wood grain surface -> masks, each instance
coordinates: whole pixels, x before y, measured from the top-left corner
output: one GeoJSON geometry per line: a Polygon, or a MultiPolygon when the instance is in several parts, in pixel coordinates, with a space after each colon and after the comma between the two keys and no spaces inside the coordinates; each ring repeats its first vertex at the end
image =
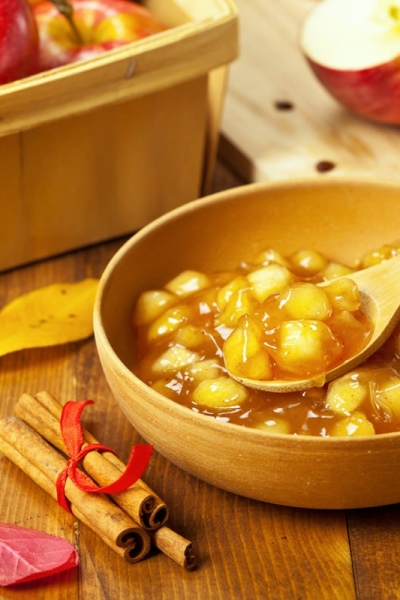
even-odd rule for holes
{"type": "Polygon", "coordinates": [[[273,180],[296,176],[335,176],[349,174],[371,177],[399,178],[400,132],[398,127],[375,124],[359,118],[342,107],[324,90],[312,73],[300,49],[299,38],[301,25],[306,15],[320,0],[280,0],[276,2],[261,0],[235,0],[239,12],[240,34],[240,57],[231,66],[222,126],[223,137],[221,151],[227,161],[248,181],[273,180]],[[333,164],[333,170],[320,172],[317,166],[322,162],[333,164]]]}
{"type": "MultiPolygon", "coordinates": [[[[400,511],[398,506],[354,511],[321,511],[296,509],[265,504],[230,494],[197,480],[154,453],[143,479],[169,504],[171,513],[170,526],[193,542],[199,561],[198,570],[187,572],[165,556],[156,552],[137,565],[128,565],[83,525],[67,513],[5,458],[0,456],[0,521],[33,528],[62,536],[77,546],[80,558],[78,569],[34,583],[0,589],[0,600],[23,600],[34,597],[40,600],[120,600],[192,600],[393,600],[400,597],[400,578],[398,567],[400,544],[400,511]]],[[[102,373],[93,338],[86,341],[56,347],[22,351],[0,358],[0,417],[12,414],[14,405],[23,392],[36,393],[44,389],[63,400],[92,398],[95,403],[84,415],[85,424],[101,442],[113,448],[119,457],[126,461],[132,445],[141,441],[112,398],[102,373]]],[[[0,306],[22,293],[50,283],[100,276],[105,265],[124,240],[113,241],[0,274],[0,306]]],[[[223,165],[219,163],[213,185],[215,190],[241,184],[223,165]]]]}

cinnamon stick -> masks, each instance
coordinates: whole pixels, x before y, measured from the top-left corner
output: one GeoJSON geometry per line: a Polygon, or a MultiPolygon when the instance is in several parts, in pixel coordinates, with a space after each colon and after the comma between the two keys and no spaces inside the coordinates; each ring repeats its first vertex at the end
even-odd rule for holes
{"type": "MultiPolygon", "coordinates": [[[[169,510],[165,502],[140,478],[131,488],[114,499],[125,510],[143,527],[148,530],[154,530],[164,525],[169,517],[169,510]]],[[[127,466],[116,456],[111,452],[104,452],[95,459],[95,453],[88,453],[83,462],[84,467],[94,480],[101,485],[105,485],[117,479],[127,466]]],[[[65,446],[62,440],[59,424],[62,410],[62,406],[57,399],[47,392],[39,392],[35,397],[25,394],[20,398],[20,402],[29,402],[24,396],[30,396],[29,403],[33,398],[57,420],[58,424],[57,437],[60,437],[61,446],[55,440],[49,441],[65,453],[65,446]]],[[[84,439],[87,444],[95,444],[99,442],[87,429],[83,428],[84,439]]],[[[24,418],[22,413],[20,418],[24,418]]]]}
{"type": "MultiPolygon", "coordinates": [[[[40,470],[17,451],[14,447],[7,443],[4,439],[0,437],[0,452],[3,454],[47,493],[56,501],[56,489],[54,484],[40,470]]],[[[130,558],[129,555],[130,548],[127,549],[116,546],[108,539],[103,538],[103,541],[123,558],[126,558],[124,553],[128,552],[128,559],[130,558]]],[[[74,504],[71,508],[74,515],[82,522],[90,528],[93,529],[92,524],[90,524],[84,516],[74,504]]]]}
{"type": "MultiPolygon", "coordinates": [[[[97,534],[111,548],[130,563],[135,563],[143,559],[150,550],[151,542],[149,534],[142,528],[129,516],[104,495],[92,494],[81,491],[68,478],[65,487],[65,493],[71,504],[71,509],[74,515],[97,534]]],[[[59,473],[65,468],[66,460],[36,432],[25,423],[15,417],[8,417],[0,420],[0,451],[56,500],[56,481],[59,473]]]]}
{"type": "Polygon", "coordinates": [[[194,551],[192,542],[186,539],[165,525],[151,534],[152,539],[154,544],[168,556],[187,570],[191,571],[197,568],[196,556],[194,551]]]}
{"type": "MultiPolygon", "coordinates": [[[[153,544],[162,552],[187,570],[194,570],[197,565],[192,543],[168,527],[164,524],[169,512],[164,502],[141,480],[127,490],[113,496],[114,501],[131,516],[136,520],[137,516],[147,525],[153,544]],[[156,504],[152,509],[151,515],[153,519],[153,525],[148,527],[145,514],[146,506],[149,495],[156,504]],[[162,511],[165,506],[165,515],[162,511]]],[[[48,441],[62,452],[66,451],[60,428],[60,421],[62,406],[53,396],[46,392],[41,392],[35,396],[28,394],[23,394],[16,404],[15,411],[18,416],[48,441]]],[[[125,469],[125,464],[111,452],[90,452],[82,461],[85,469],[91,477],[101,485],[107,485],[118,478],[125,469]]],[[[97,439],[88,431],[83,428],[84,438],[87,443],[94,444],[98,443],[97,439]]]]}
{"type": "MultiPolygon", "coordinates": [[[[24,421],[55,447],[66,454],[66,448],[62,437],[59,420],[40,404],[36,398],[28,394],[23,394],[18,401],[15,408],[15,414],[24,421]]],[[[146,529],[151,529],[148,525],[146,507],[150,506],[154,507],[155,500],[140,486],[130,488],[113,496],[114,501],[137,522],[146,529]]],[[[109,484],[118,479],[121,474],[120,470],[113,465],[104,457],[104,453],[90,452],[82,461],[85,470],[99,485],[104,486],[109,484]]]]}

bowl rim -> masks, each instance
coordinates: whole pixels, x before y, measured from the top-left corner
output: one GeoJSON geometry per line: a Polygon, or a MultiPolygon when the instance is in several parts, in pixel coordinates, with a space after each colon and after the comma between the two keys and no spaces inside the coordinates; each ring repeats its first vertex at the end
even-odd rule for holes
{"type": "Polygon", "coordinates": [[[375,445],[393,443],[400,440],[400,431],[383,433],[372,435],[348,436],[318,436],[281,433],[242,426],[234,423],[224,422],[212,417],[197,412],[165,396],[151,388],[134,374],[125,364],[112,347],[104,327],[102,317],[102,300],[115,267],[138,241],[159,228],[183,214],[197,211],[207,205],[242,197],[256,191],[279,189],[291,189],[309,186],[323,188],[330,186],[352,186],[363,185],[392,188],[398,188],[400,193],[400,181],[386,178],[369,178],[365,176],[336,176],[328,179],[315,179],[311,177],[299,177],[288,180],[265,181],[245,184],[208,195],[191,201],[171,210],[150,222],[128,238],[110,259],[102,273],[95,299],[93,313],[94,335],[97,348],[101,340],[108,356],[120,372],[134,382],[143,392],[151,394],[153,403],[171,407],[186,420],[193,419],[218,432],[235,433],[240,429],[242,436],[260,442],[267,440],[284,441],[295,445],[306,444],[322,448],[321,444],[334,446],[346,444],[348,447],[365,445],[369,447],[372,441],[375,445]]]}

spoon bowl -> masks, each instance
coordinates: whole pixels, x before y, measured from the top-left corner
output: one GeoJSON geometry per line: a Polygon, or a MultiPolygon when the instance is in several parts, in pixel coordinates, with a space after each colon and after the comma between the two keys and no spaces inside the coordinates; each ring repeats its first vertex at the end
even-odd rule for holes
{"type": "MultiPolygon", "coordinates": [[[[297,380],[284,380],[280,379],[268,380],[262,380],[240,377],[229,371],[230,376],[248,388],[277,393],[284,393],[301,391],[314,387],[321,387],[326,383],[350,371],[372,355],[390,336],[400,319],[400,254],[371,267],[353,273],[346,276],[357,284],[360,294],[362,307],[368,319],[373,325],[373,331],[367,343],[359,352],[328,371],[308,378],[297,380]]],[[[321,287],[331,282],[323,282],[321,287]]]]}

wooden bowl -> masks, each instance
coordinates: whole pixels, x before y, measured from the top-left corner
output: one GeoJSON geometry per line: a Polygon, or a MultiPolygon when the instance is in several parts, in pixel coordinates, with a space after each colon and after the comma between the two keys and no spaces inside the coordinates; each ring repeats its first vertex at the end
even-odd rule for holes
{"type": "Polygon", "coordinates": [[[241,260],[254,256],[257,250],[270,246],[286,254],[305,247],[320,250],[335,259],[348,262],[374,247],[400,239],[400,183],[369,180],[322,178],[318,179],[247,185],[192,202],[156,220],[131,238],[111,260],[102,277],[94,315],[95,336],[100,359],[112,392],[123,411],[136,430],[164,456],[187,472],[215,486],[253,499],[290,506],[331,509],[370,507],[400,502],[400,432],[353,438],[328,438],[276,434],[221,422],[194,412],[164,397],[151,389],[131,373],[134,342],[130,321],[135,301],[141,291],[160,286],[184,269],[210,270],[235,268],[241,260]]]}

